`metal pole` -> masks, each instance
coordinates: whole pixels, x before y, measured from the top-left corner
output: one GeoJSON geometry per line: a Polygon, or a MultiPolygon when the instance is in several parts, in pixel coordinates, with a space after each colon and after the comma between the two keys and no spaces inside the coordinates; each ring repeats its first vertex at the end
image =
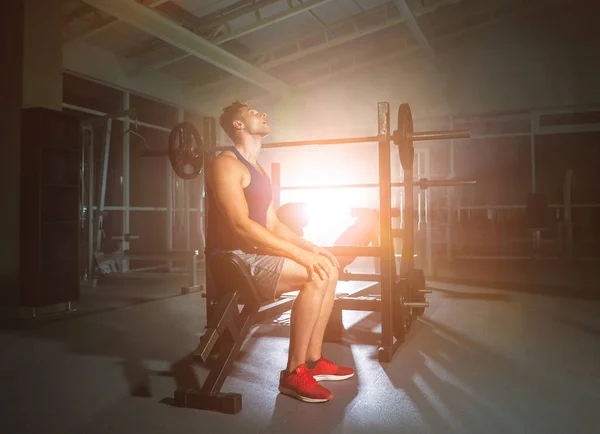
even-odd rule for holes
{"type": "MultiPolygon", "coordinates": [[[[450,139],[450,169],[449,178],[452,179],[455,177],[455,157],[454,153],[455,149],[455,141],[454,139],[450,139]]],[[[450,120],[451,124],[451,129],[454,129],[455,123],[454,116],[451,116],[450,120]]]]}
{"type": "MultiPolygon", "coordinates": [[[[425,231],[426,238],[425,253],[425,272],[428,276],[433,274],[432,253],[432,235],[431,224],[429,216],[430,208],[430,189],[426,189],[424,192],[424,209],[425,231]]],[[[423,153],[424,155],[424,170],[426,179],[430,176],[430,149],[425,149],[423,153]]]]}
{"type": "MultiPolygon", "coordinates": [[[[122,212],[122,235],[124,236],[130,233],[130,134],[124,134],[122,138],[122,184],[123,206],[124,208],[122,212]]],[[[130,107],[130,93],[127,91],[123,91],[123,109],[128,111],[130,107]]],[[[126,273],[129,269],[129,260],[123,259],[121,262],[121,271],[126,273]]],[[[123,120],[123,125],[124,131],[128,131],[130,127],[130,119],[127,115],[123,120]]],[[[123,238],[122,246],[122,250],[125,251],[129,249],[129,242],[123,238]]]]}
{"type": "MultiPolygon", "coordinates": [[[[403,234],[403,248],[401,262],[401,273],[404,277],[408,271],[414,269],[414,189],[409,187],[404,187],[404,194],[405,198],[404,205],[404,222],[405,222],[403,234]]],[[[413,167],[404,168],[404,185],[410,185],[413,181],[413,167]]]]}
{"type": "MultiPolygon", "coordinates": [[[[447,211],[446,234],[446,259],[449,264],[452,260],[453,240],[453,205],[455,189],[452,187],[446,188],[447,211]]],[[[450,139],[450,163],[449,174],[447,179],[451,180],[455,178],[455,169],[454,152],[455,143],[454,139],[450,139]]],[[[453,130],[455,123],[454,116],[450,116],[450,126],[453,130]]]]}
{"type": "MultiPolygon", "coordinates": [[[[299,190],[310,190],[333,189],[364,188],[379,188],[379,184],[373,183],[368,184],[347,184],[325,185],[297,186],[280,186],[280,191],[299,190]]],[[[431,180],[423,178],[423,181],[414,181],[411,186],[416,187],[425,188],[434,187],[461,186],[473,185],[476,184],[476,180],[431,180]]],[[[391,183],[391,188],[402,187],[406,187],[404,182],[399,183],[391,183]]]]}
{"type": "MultiPolygon", "coordinates": [[[[126,109],[107,114],[102,114],[100,112],[91,111],[87,113],[95,114],[99,115],[88,119],[87,119],[82,122],[82,125],[87,126],[103,126],[107,120],[113,119],[117,120],[124,119],[130,117],[135,116],[135,110],[129,109],[126,109]]],[[[77,108],[72,106],[66,105],[62,105],[68,108],[77,108]]]]}
{"type": "Polygon", "coordinates": [[[201,250],[200,254],[203,256],[204,251],[205,247],[205,239],[203,227],[204,211],[204,194],[205,174],[203,170],[199,179],[199,199],[197,211],[196,227],[197,233],[201,242],[201,250]]]}
{"type": "MultiPolygon", "coordinates": [[[[382,335],[380,352],[380,360],[391,359],[394,341],[393,332],[393,306],[392,293],[395,282],[395,262],[391,229],[391,166],[390,125],[390,108],[388,102],[379,102],[378,107],[378,135],[379,180],[380,196],[380,209],[381,289],[381,303],[382,335]]],[[[412,187],[405,190],[412,191],[412,187]]]]}
{"type": "Polygon", "coordinates": [[[183,222],[185,230],[185,250],[191,250],[191,230],[190,207],[190,188],[189,181],[183,181],[184,211],[184,220],[183,222]]]}
{"type": "MultiPolygon", "coordinates": [[[[191,192],[190,183],[191,181],[184,180],[183,183],[184,205],[184,221],[183,221],[185,229],[185,250],[191,250],[191,229],[190,206],[190,196],[191,192]]],[[[183,122],[185,118],[183,108],[178,108],[178,122],[183,122]]]]}
{"type": "Polygon", "coordinates": [[[103,217],[106,193],[108,165],[110,150],[110,144],[112,129],[112,118],[108,118],[106,121],[105,144],[103,149],[102,164],[101,171],[102,169],[101,189],[98,210],[96,246],[95,247],[97,251],[101,251],[102,245],[103,217]]]}
{"type": "MultiPolygon", "coordinates": [[[[422,219],[422,203],[423,191],[419,190],[417,194],[417,213],[418,217],[417,222],[417,231],[421,231],[422,219]]],[[[422,170],[421,169],[421,152],[420,150],[415,152],[416,160],[417,180],[421,177],[422,170]]]]}
{"type": "Polygon", "coordinates": [[[535,160],[536,156],[535,149],[535,134],[538,129],[539,117],[531,118],[531,126],[530,143],[531,165],[531,189],[532,193],[536,193],[536,167],[535,160]]]}
{"type": "MultiPolygon", "coordinates": [[[[167,159],[165,160],[166,168],[166,175],[167,183],[166,181],[167,191],[167,204],[166,235],[167,251],[173,250],[173,170],[169,160],[167,159]]],[[[172,271],[173,265],[173,261],[168,262],[169,271],[172,271]]]]}
{"type": "MultiPolygon", "coordinates": [[[[202,235],[203,253],[206,249],[206,221],[207,217],[206,188],[206,171],[202,170],[202,180],[200,204],[199,230],[202,235]]],[[[216,142],[215,119],[211,117],[205,117],[203,120],[203,138],[206,149],[210,149],[216,146],[216,142]]],[[[211,152],[205,152],[206,165],[209,165],[211,152]]],[[[204,278],[204,286],[206,289],[206,278],[204,278]]],[[[206,265],[206,258],[205,263],[206,265]]]]}
{"type": "Polygon", "coordinates": [[[88,202],[87,206],[88,220],[88,261],[87,280],[93,284],[94,264],[94,239],[95,217],[94,206],[95,202],[94,195],[95,186],[94,153],[94,130],[92,126],[84,127],[85,135],[88,139],[87,143],[88,175],[88,202]]]}
{"type": "MultiPolygon", "coordinates": [[[[402,231],[403,227],[402,216],[403,204],[403,191],[401,188],[400,191],[394,191],[397,194],[398,200],[396,205],[398,212],[397,214],[392,211],[392,231],[396,228],[402,231]]],[[[393,237],[394,263],[394,270],[397,276],[400,274],[401,257],[395,254],[402,251],[402,237],[393,237]]],[[[392,154],[390,165],[393,173],[396,172],[400,176],[402,169],[399,154],[399,149],[397,146],[393,146],[391,151],[393,155],[392,154]]],[[[375,263],[377,272],[380,272],[380,266],[376,258],[375,263]]],[[[395,196],[392,196],[392,206],[394,206],[393,200],[395,196]]],[[[394,192],[393,187],[391,192],[394,192]]],[[[390,184],[393,186],[393,182],[390,184]]]]}
{"type": "Polygon", "coordinates": [[[573,234],[572,213],[571,194],[571,190],[572,178],[573,170],[570,169],[566,171],[564,183],[564,189],[563,193],[564,197],[564,215],[566,235],[565,240],[566,250],[566,254],[567,262],[570,263],[573,261],[573,234]]]}

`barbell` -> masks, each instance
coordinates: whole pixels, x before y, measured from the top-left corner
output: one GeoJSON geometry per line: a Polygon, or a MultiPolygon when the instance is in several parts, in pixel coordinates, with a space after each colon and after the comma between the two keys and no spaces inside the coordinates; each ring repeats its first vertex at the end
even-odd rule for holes
{"type": "MultiPolygon", "coordinates": [[[[168,151],[169,160],[176,174],[183,179],[192,179],[196,177],[202,172],[204,165],[204,152],[216,152],[225,150],[229,147],[213,147],[209,149],[205,148],[202,139],[195,126],[188,122],[180,122],[172,129],[169,136],[168,151]]],[[[406,170],[412,169],[414,162],[414,142],[419,141],[470,138],[470,130],[453,130],[414,132],[412,114],[409,104],[400,104],[398,111],[397,122],[398,128],[386,138],[392,141],[398,148],[402,167],[406,170]]],[[[353,138],[331,139],[291,142],[272,143],[264,144],[262,148],[271,148],[316,145],[351,144],[355,143],[374,142],[381,140],[379,136],[353,138]]],[[[428,181],[420,186],[425,188],[433,186],[443,186],[439,181],[428,181]]],[[[444,186],[455,185],[463,185],[452,181],[442,181],[444,186]]],[[[146,151],[141,155],[164,155],[158,152],[146,151]]]]}

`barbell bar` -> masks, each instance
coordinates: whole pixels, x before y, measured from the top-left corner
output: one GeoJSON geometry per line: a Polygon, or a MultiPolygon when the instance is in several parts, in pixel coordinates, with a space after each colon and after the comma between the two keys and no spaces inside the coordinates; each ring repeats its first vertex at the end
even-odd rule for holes
{"type": "Polygon", "coordinates": [[[405,302],[401,304],[403,307],[416,308],[427,308],[429,307],[429,303],[427,302],[405,302]]]}
{"type": "MultiPolygon", "coordinates": [[[[378,188],[380,184],[372,183],[366,183],[362,184],[344,184],[322,185],[300,186],[279,186],[280,191],[298,190],[329,189],[360,188],[378,188]]],[[[430,180],[426,178],[422,178],[413,182],[413,186],[425,189],[432,187],[463,186],[476,184],[476,181],[472,180],[430,180]]],[[[406,183],[391,183],[391,187],[404,187],[406,183]]]]}
{"type": "MultiPolygon", "coordinates": [[[[376,143],[382,139],[391,140],[398,146],[403,166],[410,164],[414,161],[414,142],[421,141],[456,139],[470,138],[470,130],[447,130],[414,132],[411,112],[409,104],[401,104],[398,110],[398,128],[391,135],[348,138],[320,139],[313,139],[300,141],[265,143],[262,147],[266,149],[290,147],[331,145],[365,143],[376,143]]],[[[141,150],[140,155],[145,157],[168,156],[176,174],[184,179],[193,179],[201,173],[204,167],[204,152],[219,152],[229,149],[229,146],[205,147],[200,135],[194,125],[188,122],[181,122],[174,127],[170,133],[167,151],[147,150],[141,150]]],[[[433,186],[430,180],[429,187],[433,186]]]]}

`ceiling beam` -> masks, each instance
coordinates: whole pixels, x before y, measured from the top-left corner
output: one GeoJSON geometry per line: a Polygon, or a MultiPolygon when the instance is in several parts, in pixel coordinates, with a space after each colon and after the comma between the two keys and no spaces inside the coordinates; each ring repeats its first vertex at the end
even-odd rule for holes
{"type": "MultiPolygon", "coordinates": [[[[413,58],[417,58],[422,49],[419,43],[413,43],[392,51],[380,53],[375,53],[367,59],[363,58],[358,59],[354,58],[361,53],[352,53],[347,59],[332,59],[331,65],[325,67],[329,70],[323,73],[323,65],[318,66],[319,72],[311,74],[308,70],[304,74],[304,81],[301,80],[294,85],[295,89],[300,91],[323,85],[333,80],[338,80],[342,77],[355,72],[382,64],[388,64],[401,60],[405,62],[413,58]],[[344,60],[345,66],[340,66],[342,60],[344,60]]],[[[545,2],[530,2],[526,6],[519,8],[514,8],[500,15],[488,14],[485,20],[471,24],[467,27],[456,30],[433,39],[435,45],[442,44],[467,35],[473,35],[480,31],[502,22],[543,10],[550,5],[545,2]]],[[[255,94],[245,97],[255,103],[267,104],[275,100],[276,95],[266,95],[260,96],[255,94]]],[[[201,91],[207,91],[219,95],[223,88],[219,90],[216,85],[207,85],[197,88],[201,91]]],[[[234,86],[225,86],[224,89],[231,90],[234,86]]],[[[203,95],[199,95],[199,102],[205,99],[203,95]]],[[[549,0],[553,2],[562,0],[549,0]]]]}
{"type": "Polygon", "coordinates": [[[404,19],[411,32],[428,57],[432,60],[434,64],[437,64],[437,60],[435,52],[432,47],[417,21],[415,15],[408,4],[407,0],[394,0],[394,3],[400,12],[401,12],[404,19]]]}
{"type": "MultiPolygon", "coordinates": [[[[321,30],[307,34],[296,40],[296,51],[281,55],[275,54],[291,44],[290,41],[283,42],[261,53],[255,54],[253,63],[265,70],[299,59],[305,56],[338,46],[364,36],[381,31],[405,22],[405,17],[399,14],[394,4],[390,2],[364,12],[336,22],[321,30]],[[351,28],[353,29],[340,35],[340,30],[351,28]],[[361,25],[360,22],[375,22],[377,24],[361,25]],[[316,44],[309,43],[316,40],[324,41],[316,44]]],[[[458,3],[465,0],[439,0],[422,7],[413,13],[417,17],[436,12],[439,8],[458,3]]]]}
{"type": "Polygon", "coordinates": [[[152,74],[142,77],[131,77],[127,72],[128,66],[124,64],[123,60],[113,53],[85,41],[78,41],[63,48],[63,70],[91,80],[107,84],[117,88],[131,91],[155,99],[179,106],[193,108],[207,114],[210,107],[207,101],[201,101],[197,98],[191,98],[189,90],[184,83],[166,75],[158,73],[152,74]]]}
{"type": "MultiPolygon", "coordinates": [[[[309,0],[296,6],[291,6],[291,1],[287,2],[290,6],[286,9],[280,12],[258,20],[252,24],[208,39],[215,44],[220,45],[276,23],[292,17],[298,14],[312,9],[333,0],[309,0]]],[[[188,57],[187,55],[180,55],[180,53],[176,53],[166,58],[147,63],[142,60],[140,63],[140,72],[144,73],[153,71],[164,67],[188,57]]],[[[259,6],[263,4],[259,3],[251,8],[244,9],[244,14],[259,11],[259,6]]],[[[222,25],[229,21],[225,21],[222,25]]]]}
{"type": "MultiPolygon", "coordinates": [[[[66,35],[62,43],[69,43],[89,37],[93,35],[101,32],[115,25],[119,20],[112,17],[107,18],[98,20],[94,23],[96,24],[89,27],[66,35]]],[[[170,0],[144,0],[143,4],[144,3],[147,7],[154,8],[168,2],[170,0]]]]}
{"type": "Polygon", "coordinates": [[[198,19],[201,24],[201,30],[209,30],[220,27],[235,19],[250,13],[254,13],[263,7],[280,2],[282,0],[258,0],[254,1],[239,2],[209,14],[201,16],[198,19]]]}
{"type": "MultiPolygon", "coordinates": [[[[276,23],[292,17],[303,12],[308,11],[316,7],[332,1],[333,0],[310,0],[295,6],[290,6],[288,9],[259,20],[253,24],[219,36],[214,39],[215,43],[220,44],[237,38],[276,23]]],[[[288,3],[291,5],[291,1],[288,3]]]]}
{"type": "MultiPolygon", "coordinates": [[[[348,66],[331,68],[329,74],[320,74],[316,76],[312,73],[313,78],[306,74],[309,78],[306,81],[297,83],[294,88],[303,89],[319,85],[332,80],[367,67],[371,67],[383,61],[387,62],[410,59],[412,55],[422,52],[423,46],[419,43],[414,43],[398,48],[400,49],[378,55],[374,55],[371,59],[356,61],[347,61],[348,66]]],[[[561,0],[550,0],[549,2],[541,1],[527,3],[525,6],[515,7],[499,15],[492,14],[491,8],[485,19],[453,31],[432,39],[432,43],[437,46],[468,35],[473,35],[483,30],[500,23],[541,11],[551,6],[552,2],[561,0]]]]}
{"type": "MultiPolygon", "coordinates": [[[[292,41],[288,41],[278,44],[267,51],[254,55],[252,62],[264,72],[284,64],[297,60],[309,55],[318,53],[352,41],[358,38],[378,32],[405,22],[405,17],[398,13],[394,4],[390,2],[351,17],[332,24],[324,29],[309,33],[296,40],[296,51],[290,51],[286,54],[278,56],[274,54],[284,48],[291,45],[292,41]],[[377,23],[360,27],[359,22],[375,22],[369,17],[380,17],[377,23]],[[333,38],[329,35],[340,33],[339,29],[347,29],[348,27],[353,29],[342,35],[333,38]],[[302,42],[315,40],[323,41],[305,48],[300,48],[307,45],[302,42]]],[[[437,2],[428,5],[414,12],[417,17],[436,12],[441,7],[459,3],[465,0],[438,0],[437,2]]],[[[209,91],[226,83],[229,78],[195,87],[195,92],[209,91]]]]}
{"type": "Polygon", "coordinates": [[[276,78],[246,62],[191,31],[183,27],[153,10],[132,0],[81,0],[83,2],[134,26],[161,40],[248,82],[275,94],[287,93],[290,89],[288,85],[276,78]]]}

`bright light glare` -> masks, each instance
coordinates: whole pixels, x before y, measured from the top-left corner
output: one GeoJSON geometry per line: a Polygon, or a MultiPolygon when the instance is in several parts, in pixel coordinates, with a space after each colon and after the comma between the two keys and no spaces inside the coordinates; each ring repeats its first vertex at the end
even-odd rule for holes
{"type": "Polygon", "coordinates": [[[284,191],[285,201],[307,203],[307,224],[304,228],[304,238],[320,246],[333,246],[337,238],[350,226],[356,222],[356,218],[351,216],[351,209],[357,207],[375,207],[371,202],[378,203],[378,194],[376,190],[343,188],[328,188],[327,185],[346,184],[353,184],[361,181],[355,174],[348,170],[349,165],[354,164],[354,157],[349,154],[344,156],[351,160],[349,164],[342,164],[339,160],[340,155],[324,154],[324,149],[313,149],[305,154],[296,157],[290,170],[286,172],[288,181],[281,184],[293,186],[303,185],[309,187],[321,186],[321,188],[312,188],[305,190],[284,191]]]}
{"type": "Polygon", "coordinates": [[[336,190],[329,190],[326,195],[324,191],[315,191],[314,195],[308,203],[307,210],[307,215],[308,223],[304,230],[304,237],[308,240],[318,245],[325,246],[332,246],[336,240],[346,228],[355,223],[356,219],[350,215],[352,206],[348,203],[347,199],[336,190]]]}

